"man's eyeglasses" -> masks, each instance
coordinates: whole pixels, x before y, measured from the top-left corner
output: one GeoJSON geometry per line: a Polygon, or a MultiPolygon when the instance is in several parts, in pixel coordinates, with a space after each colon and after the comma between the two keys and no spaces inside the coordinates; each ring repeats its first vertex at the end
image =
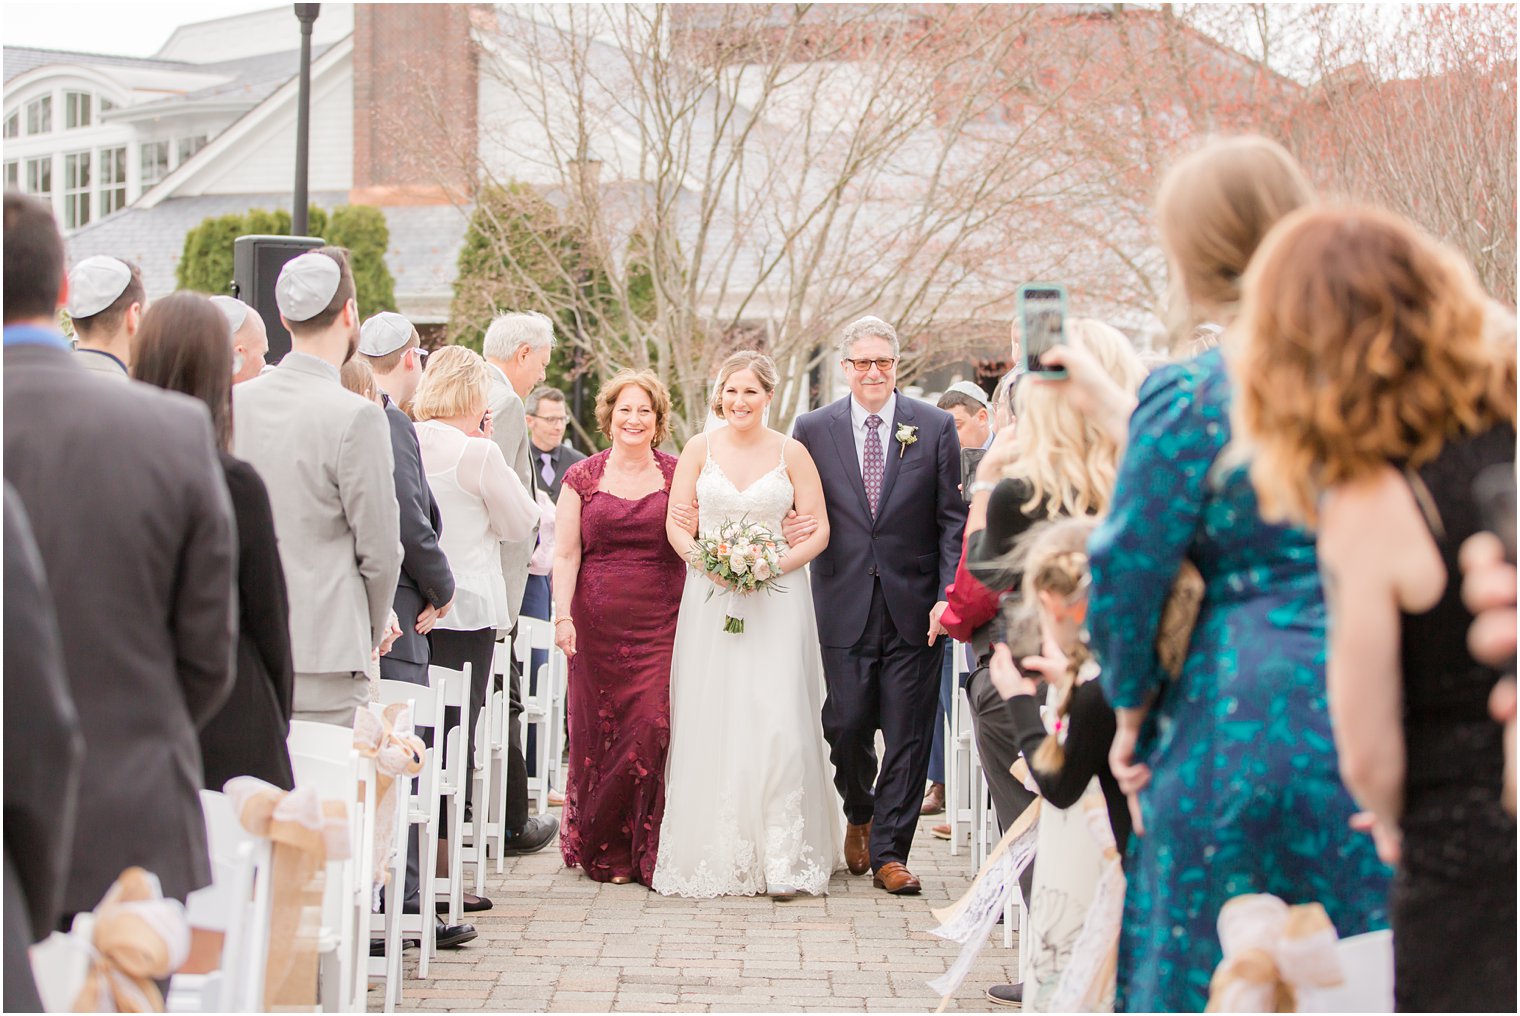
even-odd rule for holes
{"type": "Polygon", "coordinates": [[[552,426],[563,426],[567,424],[567,416],[546,416],[530,413],[526,415],[552,426]]]}
{"type": "Polygon", "coordinates": [[[873,365],[882,372],[887,372],[892,370],[897,362],[896,358],[884,357],[882,358],[845,358],[843,362],[849,365],[859,372],[863,373],[871,369],[873,365]]]}

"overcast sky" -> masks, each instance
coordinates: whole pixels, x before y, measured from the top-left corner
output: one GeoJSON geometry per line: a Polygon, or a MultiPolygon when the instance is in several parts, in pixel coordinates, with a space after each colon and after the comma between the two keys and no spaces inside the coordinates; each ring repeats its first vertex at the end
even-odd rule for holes
{"type": "Polygon", "coordinates": [[[54,1],[46,3],[4,3],[0,8],[0,38],[6,46],[25,46],[142,57],[154,55],[177,26],[245,12],[282,6],[269,0],[242,2],[238,0],[199,0],[195,2],[148,2],[74,3],[54,1]]]}

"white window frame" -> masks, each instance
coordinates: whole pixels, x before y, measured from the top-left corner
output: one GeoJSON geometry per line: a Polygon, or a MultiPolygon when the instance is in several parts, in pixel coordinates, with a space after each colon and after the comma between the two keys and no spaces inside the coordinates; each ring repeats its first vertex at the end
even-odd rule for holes
{"type": "Polygon", "coordinates": [[[146,190],[169,175],[171,170],[170,163],[173,144],[168,140],[142,142],[140,146],[140,180],[142,188],[146,190]],[[149,153],[155,150],[161,151],[163,161],[154,166],[161,165],[162,171],[155,174],[150,172],[149,153]]]}
{"type": "Polygon", "coordinates": [[[25,191],[30,194],[51,199],[53,192],[53,161],[52,156],[43,156],[25,160],[25,191]],[[44,176],[46,180],[46,188],[40,185],[44,176]]]}
{"type": "Polygon", "coordinates": [[[3,135],[5,139],[19,138],[21,130],[21,110],[17,109],[4,119],[3,135]]]}
{"type": "Polygon", "coordinates": [[[86,128],[93,125],[94,96],[89,92],[70,90],[64,92],[64,105],[65,111],[64,126],[65,130],[86,128]]]}
{"type": "Polygon", "coordinates": [[[71,230],[81,228],[92,220],[93,175],[92,171],[93,152],[87,151],[65,153],[64,158],[63,202],[64,210],[64,228],[71,230]],[[82,165],[83,173],[78,172],[82,165]]]}
{"type": "Polygon", "coordinates": [[[176,167],[191,159],[207,144],[209,139],[207,135],[197,135],[177,139],[176,146],[176,167]]]}
{"type": "Polygon", "coordinates": [[[25,132],[28,136],[51,133],[53,129],[52,116],[52,94],[50,93],[36,98],[26,104],[25,132]]]}
{"type": "Polygon", "coordinates": [[[20,190],[21,173],[19,160],[6,160],[4,164],[4,187],[8,190],[20,190]]]}
{"type": "Polygon", "coordinates": [[[104,217],[127,206],[127,146],[97,149],[98,178],[100,183],[98,203],[99,216],[104,217]]]}

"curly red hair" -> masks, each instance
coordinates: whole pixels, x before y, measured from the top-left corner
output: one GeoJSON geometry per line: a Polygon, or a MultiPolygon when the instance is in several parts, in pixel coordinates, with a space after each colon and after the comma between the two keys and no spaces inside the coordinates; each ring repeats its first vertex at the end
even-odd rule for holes
{"type": "Polygon", "coordinates": [[[1513,327],[1497,337],[1490,326],[1492,305],[1465,259],[1393,213],[1369,206],[1305,208],[1285,218],[1268,236],[1247,272],[1241,313],[1228,340],[1240,344],[1231,369],[1239,391],[1234,411],[1239,433],[1255,447],[1251,472],[1265,519],[1313,525],[1317,520],[1316,501],[1326,488],[1367,478],[1391,464],[1418,467],[1434,458],[1448,441],[1516,419],[1516,351],[1513,327]]]}

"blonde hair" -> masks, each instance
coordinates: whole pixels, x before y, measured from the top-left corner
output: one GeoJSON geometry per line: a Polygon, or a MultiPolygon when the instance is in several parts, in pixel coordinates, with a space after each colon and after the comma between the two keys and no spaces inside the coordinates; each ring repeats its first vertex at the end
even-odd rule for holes
{"type": "Polygon", "coordinates": [[[729,378],[740,370],[751,370],[768,396],[773,394],[778,382],[778,374],[774,362],[769,356],[754,350],[745,350],[733,353],[720,366],[710,405],[712,411],[717,418],[723,419],[722,398],[722,391],[729,378]]]}
{"type": "Polygon", "coordinates": [[[1174,346],[1187,341],[1198,324],[1212,316],[1224,324],[1233,316],[1240,297],[1241,280],[1259,244],[1278,220],[1314,200],[1314,190],[1296,161],[1280,144],[1259,135],[1243,135],[1213,139],[1178,161],[1166,172],[1156,197],[1156,219],[1170,274],[1167,322],[1174,346]]]}
{"type": "MultiPolygon", "coordinates": [[[[1077,515],[1106,509],[1115,485],[1119,448],[1110,436],[1079,412],[1056,385],[1023,383],[1015,388],[1013,412],[1018,421],[1014,437],[1014,459],[1003,476],[1026,480],[1032,489],[1031,499],[1020,508],[1028,515],[1044,501],[1047,516],[1077,515]]],[[[1067,341],[1091,353],[1107,373],[1124,391],[1135,394],[1146,373],[1129,340],[1115,328],[1093,319],[1070,319],[1066,325],[1067,341]]]]}
{"type": "Polygon", "coordinates": [[[464,346],[450,345],[440,349],[431,355],[411,404],[412,417],[418,421],[467,415],[484,410],[490,387],[490,379],[485,360],[478,354],[464,346]]]}
{"type": "MultiPolygon", "coordinates": [[[[1068,601],[1085,597],[1090,578],[1087,542],[1098,522],[1092,516],[1079,516],[1038,524],[1022,536],[1011,554],[1011,561],[1022,570],[1022,610],[1026,612],[1043,610],[1039,594],[1047,593],[1068,601]]],[[[1080,640],[1074,647],[1062,647],[1068,658],[1068,668],[1055,684],[1060,696],[1056,712],[1060,724],[1069,713],[1071,697],[1079,671],[1092,655],[1080,640]]],[[[1058,736],[1047,736],[1030,762],[1041,773],[1058,773],[1065,762],[1064,748],[1058,736]]]]}
{"type": "Polygon", "coordinates": [[[1289,217],[1271,234],[1248,274],[1242,315],[1232,337],[1243,346],[1230,365],[1239,392],[1234,411],[1238,426],[1257,447],[1250,471],[1265,519],[1314,525],[1319,494],[1326,488],[1372,476],[1392,463],[1417,468],[1433,459],[1448,441],[1516,420],[1516,351],[1514,335],[1496,340],[1488,300],[1466,260],[1395,214],[1369,206],[1306,209],[1289,217]]]}
{"type": "Polygon", "coordinates": [[[370,366],[365,360],[356,356],[344,363],[340,370],[340,381],[344,388],[370,400],[375,400],[375,386],[374,375],[370,366]]]}
{"type": "Polygon", "coordinates": [[[624,388],[631,384],[640,387],[648,396],[655,412],[656,422],[652,445],[659,445],[669,438],[669,425],[671,406],[669,394],[655,374],[648,370],[638,371],[624,368],[615,374],[604,383],[598,393],[595,409],[596,420],[601,433],[610,440],[612,436],[611,423],[613,412],[624,388]]]}

